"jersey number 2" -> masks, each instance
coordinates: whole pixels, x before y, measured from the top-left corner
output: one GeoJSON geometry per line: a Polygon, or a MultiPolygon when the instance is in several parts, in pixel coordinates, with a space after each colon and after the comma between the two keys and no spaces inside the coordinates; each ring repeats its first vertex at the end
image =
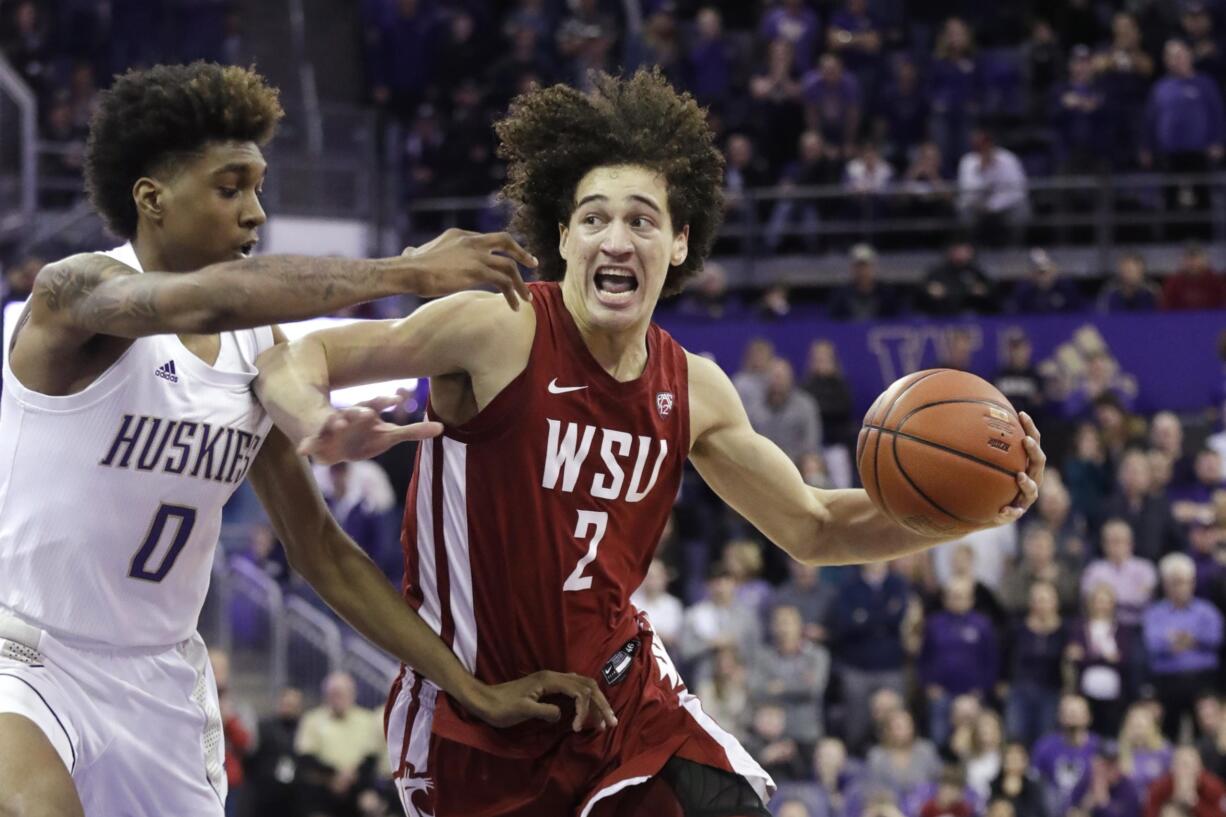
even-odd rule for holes
{"type": "Polygon", "coordinates": [[[129,573],[129,577],[155,582],[161,582],[171,569],[174,563],[187,543],[196,520],[196,509],[187,507],[163,503],[159,507],[151,524],[146,538],[133,558],[129,573]],[[149,562],[162,540],[167,523],[172,517],[179,520],[168,550],[155,569],[151,569],[149,562]]]}
{"type": "Polygon", "coordinates": [[[609,513],[584,510],[580,510],[574,536],[581,540],[587,536],[589,529],[594,529],[591,535],[591,539],[587,553],[581,558],[563,586],[563,591],[579,591],[591,588],[593,580],[591,576],[584,576],[582,571],[597,558],[598,548],[606,530],[609,513]]]}

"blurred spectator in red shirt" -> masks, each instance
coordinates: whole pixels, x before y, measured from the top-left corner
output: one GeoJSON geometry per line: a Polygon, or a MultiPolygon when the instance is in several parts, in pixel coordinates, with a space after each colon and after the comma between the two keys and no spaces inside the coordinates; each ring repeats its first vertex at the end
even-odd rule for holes
{"type": "Polygon", "coordinates": [[[1168,310],[1216,309],[1226,306],[1226,280],[1211,268],[1207,253],[1202,246],[1192,244],[1186,249],[1178,270],[1166,280],[1163,289],[1163,307],[1168,310]]]}
{"type": "Polygon", "coordinates": [[[1173,757],[1170,772],[1154,782],[1150,789],[1144,817],[1159,817],[1167,803],[1174,803],[1193,817],[1223,817],[1226,813],[1226,786],[1221,779],[1204,769],[1199,755],[1194,747],[1184,746],[1176,750],[1173,757]]]}

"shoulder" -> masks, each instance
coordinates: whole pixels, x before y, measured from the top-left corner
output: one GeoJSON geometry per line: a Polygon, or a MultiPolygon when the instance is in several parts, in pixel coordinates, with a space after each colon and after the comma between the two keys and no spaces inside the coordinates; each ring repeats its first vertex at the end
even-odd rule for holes
{"type": "Polygon", "coordinates": [[[720,427],[747,420],[744,406],[730,378],[713,360],[687,351],[688,383],[692,438],[697,441],[704,433],[720,427]]]}
{"type": "Polygon", "coordinates": [[[47,265],[36,275],[32,295],[34,317],[68,311],[77,301],[86,296],[102,283],[114,277],[136,274],[135,269],[107,255],[100,253],[79,253],[47,265]]]}

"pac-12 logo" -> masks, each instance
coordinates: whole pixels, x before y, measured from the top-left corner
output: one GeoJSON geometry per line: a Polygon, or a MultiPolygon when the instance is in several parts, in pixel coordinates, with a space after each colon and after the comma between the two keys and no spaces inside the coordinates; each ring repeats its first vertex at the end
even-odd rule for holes
{"type": "Polygon", "coordinates": [[[674,405],[674,395],[670,392],[658,392],[656,395],[656,407],[661,417],[667,417],[671,412],[674,405]]]}

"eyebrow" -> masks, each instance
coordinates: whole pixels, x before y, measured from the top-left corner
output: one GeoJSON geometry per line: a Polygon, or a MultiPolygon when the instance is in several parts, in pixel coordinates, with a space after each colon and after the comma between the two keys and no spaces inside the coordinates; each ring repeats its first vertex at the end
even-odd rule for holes
{"type": "MultiPolygon", "coordinates": [[[[240,175],[247,175],[252,172],[253,168],[259,166],[251,164],[238,162],[231,162],[213,171],[213,175],[223,175],[229,173],[234,173],[240,175]]],[[[267,171],[267,165],[263,165],[261,176],[266,175],[267,171]]]]}
{"type": "MultiPolygon", "coordinates": [[[[631,194],[627,197],[645,205],[657,213],[662,212],[659,206],[649,198],[638,194],[631,194]]],[[[578,202],[576,208],[581,207],[592,201],[607,202],[609,197],[599,194],[592,194],[585,197],[578,202]]]]}

